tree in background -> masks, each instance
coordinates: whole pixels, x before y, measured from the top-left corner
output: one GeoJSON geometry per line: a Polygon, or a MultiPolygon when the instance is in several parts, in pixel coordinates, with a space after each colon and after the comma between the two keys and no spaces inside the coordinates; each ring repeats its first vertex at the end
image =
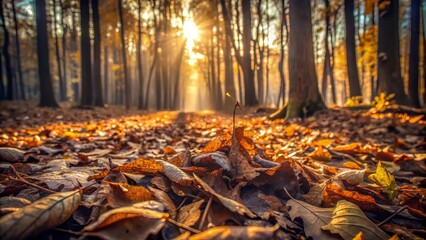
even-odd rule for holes
{"type": "Polygon", "coordinates": [[[93,89],[91,61],[91,55],[90,32],[90,24],[89,26],[90,19],[90,15],[89,0],[80,0],[80,13],[81,35],[80,39],[81,45],[80,57],[81,59],[81,96],[80,105],[83,107],[89,107],[93,105],[93,89]]]}
{"type": "Polygon", "coordinates": [[[91,4],[92,10],[92,17],[94,33],[93,56],[93,74],[94,80],[93,78],[94,92],[94,105],[99,107],[103,107],[104,105],[102,90],[101,67],[101,33],[100,28],[99,5],[99,0],[92,0],[91,4]]]}
{"type": "Polygon", "coordinates": [[[313,44],[311,14],[311,6],[309,0],[290,0],[290,24],[289,67],[289,76],[290,80],[289,99],[287,105],[279,110],[271,116],[272,119],[285,117],[287,119],[312,115],[314,112],[326,108],[318,89],[318,83],[315,68],[313,44]]]}
{"type": "Polygon", "coordinates": [[[124,24],[123,15],[123,5],[122,0],[118,0],[119,19],[120,27],[120,31],[121,47],[123,64],[124,78],[125,92],[124,90],[125,98],[125,107],[126,109],[130,109],[131,99],[131,91],[130,80],[128,74],[128,69],[126,49],[125,40],[124,24]]]}
{"type": "Polygon", "coordinates": [[[411,31],[410,44],[409,67],[409,74],[408,89],[409,97],[411,101],[415,107],[420,107],[419,92],[419,44],[420,22],[420,7],[421,5],[420,0],[411,0],[411,31]]]}
{"type": "Polygon", "coordinates": [[[138,109],[145,109],[144,104],[144,93],[143,95],[144,89],[144,79],[143,75],[142,54],[142,5],[141,0],[138,0],[138,30],[137,51],[137,64],[138,68],[139,88],[139,92],[138,109]]]}
{"type": "Polygon", "coordinates": [[[10,41],[9,36],[9,32],[6,25],[5,16],[4,18],[3,2],[4,1],[0,0],[0,19],[2,22],[3,33],[4,37],[3,46],[2,50],[5,62],[6,78],[7,83],[7,87],[6,96],[7,100],[14,100],[15,97],[14,94],[12,70],[11,60],[9,52],[9,43],[10,41]]]}
{"type": "Polygon", "coordinates": [[[404,90],[404,84],[401,75],[401,71],[399,49],[398,16],[398,1],[396,0],[389,1],[385,0],[380,0],[379,3],[378,49],[378,88],[379,92],[384,92],[388,94],[395,93],[395,99],[398,104],[408,104],[409,102],[404,90]]]}
{"type": "Polygon", "coordinates": [[[55,50],[57,65],[57,73],[59,81],[59,91],[60,101],[66,101],[67,96],[66,95],[65,86],[66,84],[63,79],[61,63],[60,55],[59,42],[57,16],[57,6],[56,1],[58,0],[53,0],[53,25],[55,40],[55,50]]]}
{"type": "Polygon", "coordinates": [[[50,72],[49,59],[48,37],[47,30],[47,25],[45,4],[45,0],[36,0],[36,11],[37,33],[37,42],[38,64],[39,85],[40,91],[40,107],[59,107],[55,99],[54,94],[50,72]]]}
{"type": "Polygon", "coordinates": [[[19,27],[17,18],[16,5],[16,1],[12,1],[12,8],[14,24],[15,36],[15,42],[17,66],[18,77],[17,82],[19,85],[20,99],[24,100],[26,99],[24,82],[23,78],[22,69],[20,49],[19,31],[19,27]]]}
{"type": "MultiPolygon", "coordinates": [[[[346,37],[346,48],[347,66],[349,85],[349,91],[351,97],[360,96],[362,95],[360,85],[357,65],[356,54],[355,32],[354,13],[354,0],[344,0],[345,15],[346,37]]],[[[393,25],[396,26],[398,25],[393,25]]]]}

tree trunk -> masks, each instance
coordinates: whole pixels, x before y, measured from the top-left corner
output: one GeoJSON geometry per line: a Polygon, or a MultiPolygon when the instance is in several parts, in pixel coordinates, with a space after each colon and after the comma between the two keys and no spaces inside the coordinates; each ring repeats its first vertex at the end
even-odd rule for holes
{"type": "Polygon", "coordinates": [[[103,107],[104,105],[102,90],[101,67],[101,36],[100,27],[99,4],[99,0],[92,0],[92,18],[94,31],[93,58],[93,72],[94,82],[93,80],[94,86],[94,105],[99,107],[103,107]]]}
{"type": "MultiPolygon", "coordinates": [[[[391,1],[387,1],[388,5],[379,8],[378,53],[378,86],[379,92],[384,92],[388,94],[394,93],[396,102],[399,104],[410,104],[404,90],[404,84],[401,75],[400,57],[399,53],[398,14],[398,0],[393,0],[391,1]]],[[[386,1],[384,0],[380,0],[379,5],[386,1]]]]}
{"type": "Polygon", "coordinates": [[[138,69],[139,95],[138,108],[140,109],[144,109],[144,93],[143,95],[144,87],[143,71],[142,56],[142,9],[142,5],[141,0],[138,0],[138,31],[137,52],[137,59],[138,69]]]}
{"type": "Polygon", "coordinates": [[[18,23],[16,11],[16,2],[14,1],[12,1],[12,9],[14,22],[15,38],[15,42],[17,58],[18,81],[19,83],[20,95],[22,100],[26,100],[25,92],[25,88],[22,71],[21,65],[20,48],[19,34],[18,27],[18,23]]]}
{"type": "Polygon", "coordinates": [[[62,41],[62,45],[63,71],[63,75],[62,79],[63,83],[63,87],[64,87],[62,95],[64,96],[64,99],[63,100],[67,101],[68,99],[68,94],[67,87],[68,89],[67,83],[68,85],[67,78],[67,64],[66,45],[66,41],[67,27],[65,23],[64,22],[64,8],[63,1],[61,0],[59,0],[61,9],[61,25],[63,29],[62,41]]]}
{"type": "Polygon", "coordinates": [[[48,37],[47,30],[47,24],[45,4],[45,0],[36,0],[36,11],[37,33],[37,44],[38,66],[40,94],[40,102],[39,106],[44,107],[59,107],[55,99],[54,94],[50,72],[49,59],[48,37]]]}
{"type": "Polygon", "coordinates": [[[409,81],[408,85],[409,95],[410,99],[415,107],[420,107],[419,94],[419,88],[420,90],[419,81],[419,44],[420,22],[420,4],[421,6],[420,0],[411,0],[411,33],[410,44],[409,67],[409,81]]]}
{"type": "Polygon", "coordinates": [[[13,79],[11,61],[9,51],[8,52],[9,46],[9,40],[10,42],[9,36],[9,32],[6,25],[5,20],[3,6],[3,2],[4,1],[0,0],[0,20],[2,21],[3,35],[4,39],[3,44],[3,49],[2,49],[5,62],[6,77],[7,83],[7,87],[6,96],[7,100],[12,100],[15,98],[14,94],[13,83],[13,79]]]}
{"type": "Polygon", "coordinates": [[[251,32],[252,28],[251,17],[251,0],[242,0],[243,25],[243,55],[242,64],[244,79],[244,85],[245,105],[250,106],[254,106],[258,105],[258,101],[256,97],[255,87],[254,80],[254,73],[252,68],[251,45],[251,39],[252,37],[251,32]]]}
{"type": "Polygon", "coordinates": [[[355,34],[354,8],[354,0],[344,0],[345,15],[346,37],[346,53],[347,65],[349,84],[350,96],[353,97],[362,95],[359,80],[357,65],[356,53],[355,34]]]}
{"type": "MultiPolygon", "coordinates": [[[[280,79],[280,86],[278,99],[277,103],[277,107],[280,106],[280,102],[282,99],[282,104],[284,105],[285,104],[286,96],[286,86],[284,69],[285,49],[284,32],[284,28],[287,29],[287,22],[285,12],[285,0],[281,0],[281,6],[282,10],[280,26],[280,56],[278,66],[279,73],[280,79]]],[[[285,33],[288,34],[288,31],[285,33]]]]}
{"type": "Polygon", "coordinates": [[[55,40],[55,53],[57,65],[57,73],[59,84],[60,94],[60,101],[65,101],[66,97],[65,88],[62,76],[62,70],[60,56],[59,45],[59,41],[57,23],[57,19],[56,17],[57,13],[57,9],[56,0],[53,0],[53,25],[55,40]]]}
{"type": "Polygon", "coordinates": [[[106,46],[104,46],[104,77],[103,75],[104,81],[104,103],[108,103],[109,82],[109,58],[108,47],[106,46]]]}
{"type": "Polygon", "coordinates": [[[315,67],[314,56],[312,32],[311,11],[310,0],[290,0],[290,39],[289,58],[292,59],[289,63],[289,71],[290,83],[289,100],[287,105],[272,115],[271,118],[279,118],[284,116],[288,119],[299,117],[311,116],[314,112],[325,108],[325,106],[318,89],[318,84],[315,67]]]}
{"type": "MultiPolygon", "coordinates": [[[[236,98],[236,91],[234,83],[233,68],[233,62],[231,54],[231,39],[229,35],[230,34],[225,33],[225,37],[224,42],[225,40],[223,55],[224,53],[225,73],[225,92],[231,94],[229,95],[235,98],[236,98]]],[[[225,100],[225,109],[228,113],[229,112],[233,109],[234,102],[231,97],[226,97],[225,100]]]]}
{"type": "Polygon", "coordinates": [[[88,107],[93,105],[93,84],[92,80],[91,57],[91,51],[90,36],[89,34],[90,28],[89,24],[90,20],[90,16],[89,1],[85,0],[80,0],[80,6],[81,14],[80,12],[81,34],[80,40],[81,42],[81,50],[80,48],[81,54],[81,84],[82,82],[81,91],[81,101],[80,103],[82,107],[88,107]]]}
{"type": "MultiPolygon", "coordinates": [[[[5,92],[5,88],[3,80],[3,68],[2,57],[0,53],[0,101],[6,99],[5,92]]],[[[1,5],[1,0],[0,3],[1,5]]]]}
{"type": "Polygon", "coordinates": [[[124,29],[123,10],[123,5],[122,0],[118,0],[119,18],[120,24],[120,28],[121,48],[122,52],[124,77],[125,91],[124,90],[125,98],[125,107],[127,110],[130,109],[131,99],[131,89],[130,80],[128,74],[128,67],[126,54],[125,35],[124,29]]]}

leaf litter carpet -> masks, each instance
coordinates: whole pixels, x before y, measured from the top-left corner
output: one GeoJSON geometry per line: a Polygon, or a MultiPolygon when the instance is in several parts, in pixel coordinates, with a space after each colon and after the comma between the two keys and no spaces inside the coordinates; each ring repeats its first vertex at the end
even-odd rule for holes
{"type": "Polygon", "coordinates": [[[314,117],[289,121],[266,119],[264,115],[252,113],[237,114],[234,127],[232,116],[207,111],[194,113],[125,111],[115,108],[88,110],[64,108],[56,110],[9,104],[0,110],[0,239],[53,238],[67,239],[90,238],[115,239],[387,239],[421,239],[426,237],[425,119],[421,116],[363,111],[353,111],[337,108],[318,113],[314,117]]]}

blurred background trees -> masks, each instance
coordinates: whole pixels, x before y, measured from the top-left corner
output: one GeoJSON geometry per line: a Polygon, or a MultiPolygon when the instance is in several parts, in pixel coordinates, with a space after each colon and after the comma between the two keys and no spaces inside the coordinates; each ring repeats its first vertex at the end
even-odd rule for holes
{"type": "Polygon", "coordinates": [[[367,104],[380,92],[394,93],[397,102],[418,107],[424,105],[425,89],[425,59],[424,14],[426,8],[421,0],[315,0],[303,1],[308,8],[299,10],[306,20],[311,15],[311,41],[308,31],[299,31],[290,17],[297,1],[285,0],[101,0],[44,0],[44,7],[34,0],[0,0],[0,42],[1,46],[0,100],[36,100],[54,107],[53,100],[88,107],[116,104],[130,108],[166,110],[182,109],[187,110],[213,109],[230,111],[234,99],[247,106],[267,106],[283,109],[304,91],[308,93],[302,100],[314,109],[316,104],[352,104],[355,98],[367,104]],[[47,26],[44,34],[43,20],[47,26]],[[45,12],[45,20],[39,16],[45,12]],[[296,64],[303,58],[302,64],[296,64]]]}

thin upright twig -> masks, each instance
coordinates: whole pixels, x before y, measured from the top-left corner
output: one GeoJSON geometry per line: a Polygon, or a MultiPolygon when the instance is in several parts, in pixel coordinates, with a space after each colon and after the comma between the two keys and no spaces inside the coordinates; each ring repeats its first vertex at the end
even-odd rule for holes
{"type": "Polygon", "coordinates": [[[213,195],[210,195],[209,199],[205,208],[199,225],[199,229],[203,230],[203,227],[208,214],[210,208],[212,203],[213,197],[213,195]]]}

